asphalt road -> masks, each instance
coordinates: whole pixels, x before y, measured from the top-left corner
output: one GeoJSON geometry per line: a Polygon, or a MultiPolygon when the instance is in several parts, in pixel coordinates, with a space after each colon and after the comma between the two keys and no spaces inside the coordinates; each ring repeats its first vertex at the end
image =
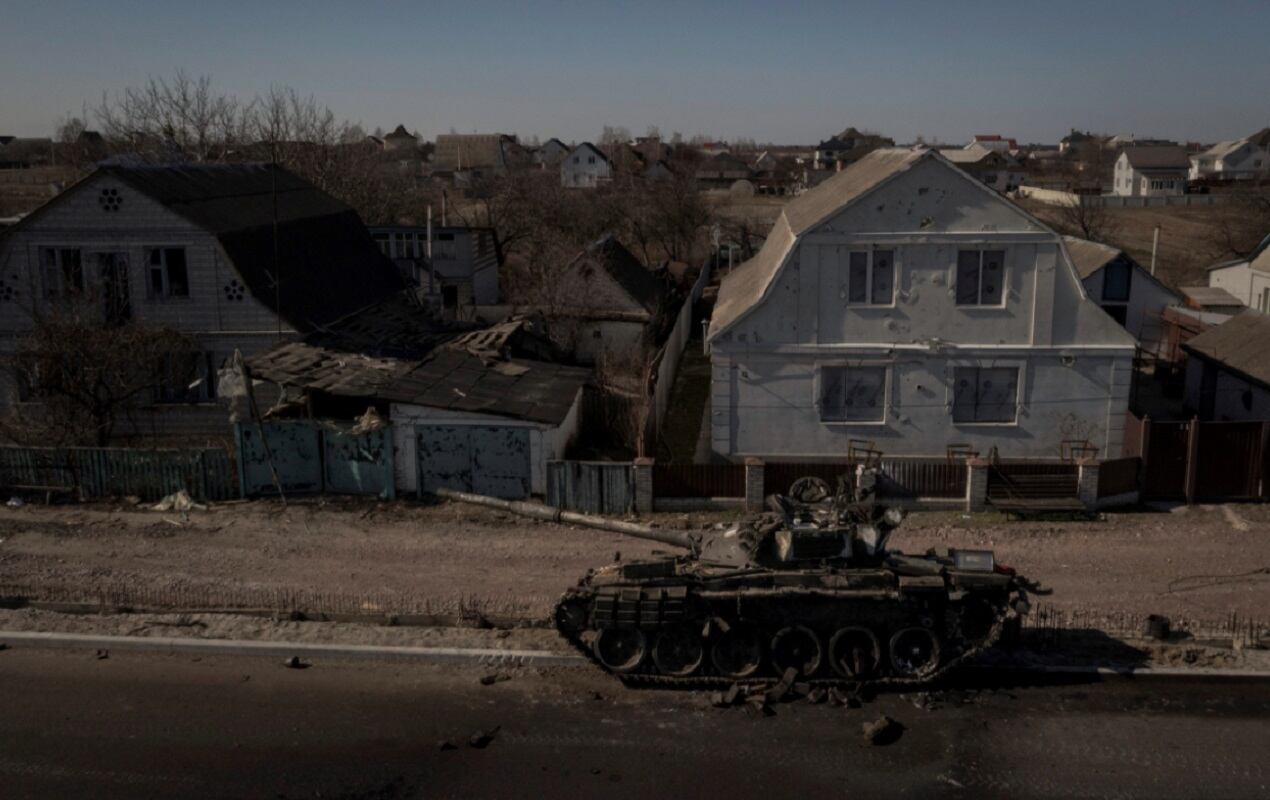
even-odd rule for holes
{"type": "Polygon", "coordinates": [[[512,671],[510,681],[480,685],[481,670],[331,661],[298,671],[261,658],[117,653],[99,661],[91,652],[14,648],[0,653],[0,796],[7,798],[95,797],[229,798],[662,797],[856,797],[1233,798],[1270,796],[1270,684],[1114,680],[1026,686],[966,686],[933,695],[935,708],[920,709],[912,697],[884,695],[858,709],[787,702],[771,717],[712,707],[700,694],[626,690],[590,670],[512,671]],[[859,727],[885,713],[905,726],[898,740],[884,747],[866,745],[859,727]],[[470,736],[499,727],[484,749],[470,747],[470,736]]]}

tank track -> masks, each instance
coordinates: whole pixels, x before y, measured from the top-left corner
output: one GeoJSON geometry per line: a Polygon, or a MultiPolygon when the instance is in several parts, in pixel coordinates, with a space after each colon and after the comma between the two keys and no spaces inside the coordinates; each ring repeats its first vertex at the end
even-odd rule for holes
{"type": "MultiPolygon", "coordinates": [[[[567,610],[571,603],[588,601],[589,597],[576,589],[570,589],[562,597],[553,610],[553,622],[558,632],[579,652],[600,670],[617,678],[627,686],[691,690],[714,690],[727,688],[735,684],[743,686],[770,686],[779,682],[780,678],[768,675],[734,679],[721,676],[673,676],[644,673],[617,673],[606,667],[580,637],[582,631],[569,624],[567,610]]],[[[815,688],[859,689],[864,688],[909,688],[927,685],[946,675],[960,665],[993,647],[999,640],[1006,624],[1020,615],[1015,609],[1015,602],[1023,596],[1015,591],[1006,605],[1006,613],[998,617],[980,643],[963,651],[931,672],[918,676],[885,676],[869,679],[857,680],[838,677],[821,677],[799,680],[815,688]]]]}

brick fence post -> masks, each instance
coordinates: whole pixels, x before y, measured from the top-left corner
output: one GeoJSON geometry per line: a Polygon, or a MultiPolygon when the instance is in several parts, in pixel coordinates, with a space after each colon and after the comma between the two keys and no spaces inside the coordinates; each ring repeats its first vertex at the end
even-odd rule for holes
{"type": "Polygon", "coordinates": [[[966,462],[967,471],[965,507],[967,512],[976,512],[985,510],[987,497],[989,460],[980,458],[969,458],[966,462]]]}
{"type": "Polygon", "coordinates": [[[1095,511],[1097,507],[1100,466],[1099,462],[1092,458],[1085,458],[1078,461],[1078,477],[1077,492],[1079,500],[1084,504],[1086,509],[1091,512],[1095,511]]]}
{"type": "Polygon", "coordinates": [[[762,512],[764,504],[764,463],[760,458],[748,457],[745,461],[745,511],[750,512],[762,512]]]}
{"type": "Polygon", "coordinates": [[[635,493],[634,502],[634,511],[638,514],[644,514],[651,513],[654,509],[653,480],[654,459],[645,457],[635,458],[633,464],[635,493]]]}

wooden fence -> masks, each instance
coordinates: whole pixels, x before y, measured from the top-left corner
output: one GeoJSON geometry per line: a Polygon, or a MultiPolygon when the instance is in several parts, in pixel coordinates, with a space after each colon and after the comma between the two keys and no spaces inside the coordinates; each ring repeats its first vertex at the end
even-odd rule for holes
{"type": "Polygon", "coordinates": [[[198,500],[221,500],[237,497],[239,493],[233,460],[226,450],[216,448],[200,449],[68,448],[13,447],[0,447],[0,485],[9,491],[61,492],[80,498],[136,496],[149,502],[182,489],[198,500]]]}
{"type": "Polygon", "coordinates": [[[1147,418],[1142,421],[1141,462],[1141,489],[1144,500],[1207,502],[1270,500],[1270,421],[1158,421],[1147,418]]]}
{"type": "Polygon", "coordinates": [[[1099,472],[1098,498],[1103,498],[1124,495],[1139,491],[1139,485],[1141,461],[1139,457],[1133,456],[1119,459],[1114,459],[1101,462],[1099,472]]]}

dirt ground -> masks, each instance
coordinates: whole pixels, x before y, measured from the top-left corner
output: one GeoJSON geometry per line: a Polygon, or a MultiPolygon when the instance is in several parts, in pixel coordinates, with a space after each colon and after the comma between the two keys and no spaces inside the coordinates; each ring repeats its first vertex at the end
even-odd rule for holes
{"type": "MultiPolygon", "coordinates": [[[[307,592],[321,602],[373,611],[460,613],[466,610],[541,621],[564,589],[591,568],[614,560],[646,556],[663,546],[600,531],[541,523],[471,506],[312,501],[287,507],[265,501],[218,505],[180,520],[179,515],[111,505],[7,508],[0,512],[0,595],[17,593],[50,599],[92,598],[125,588],[129,598],[188,598],[181,608],[215,607],[219,598],[307,592]]],[[[1219,623],[1232,615],[1263,617],[1270,607],[1270,510],[1264,506],[1200,506],[1107,515],[1098,521],[1009,522],[992,515],[914,513],[892,539],[892,548],[913,552],[932,547],[993,548],[999,561],[1012,566],[1045,588],[1038,603],[1063,612],[1110,616],[1156,614],[1219,623]]],[[[654,521],[666,527],[703,527],[736,515],[720,513],[711,515],[658,514],[654,521]]]]}

